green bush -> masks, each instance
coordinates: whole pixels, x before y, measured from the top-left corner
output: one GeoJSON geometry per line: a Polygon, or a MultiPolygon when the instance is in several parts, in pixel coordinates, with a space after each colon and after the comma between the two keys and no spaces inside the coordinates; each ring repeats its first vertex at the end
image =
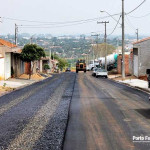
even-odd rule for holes
{"type": "Polygon", "coordinates": [[[47,64],[44,65],[44,70],[46,70],[50,69],[49,65],[47,64]]]}

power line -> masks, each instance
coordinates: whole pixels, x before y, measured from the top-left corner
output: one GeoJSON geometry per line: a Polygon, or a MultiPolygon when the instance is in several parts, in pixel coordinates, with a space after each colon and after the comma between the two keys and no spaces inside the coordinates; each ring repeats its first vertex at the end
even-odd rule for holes
{"type": "Polygon", "coordinates": [[[94,22],[95,20],[91,21],[85,22],[70,24],[62,25],[48,26],[28,26],[20,25],[20,28],[56,28],[69,26],[73,26],[83,24],[90,22],[94,22]]]}
{"type": "Polygon", "coordinates": [[[135,16],[127,15],[130,17],[139,19],[142,18],[146,17],[150,15],[150,13],[145,14],[147,15],[139,16],[135,16]]]}
{"type": "Polygon", "coordinates": [[[107,43],[106,45],[107,39],[107,23],[108,25],[109,21],[103,21],[101,22],[97,22],[98,24],[102,23],[100,24],[105,24],[105,34],[104,38],[105,46],[105,68],[107,71],[107,43]]]}
{"type": "MultiPolygon", "coordinates": [[[[104,12],[110,16],[114,21],[119,22],[112,16],[114,15],[112,15],[106,11],[100,11],[102,14],[104,12]]],[[[121,25],[121,24],[120,23],[120,25],[121,25]]]]}
{"type": "MultiPolygon", "coordinates": [[[[96,19],[92,19],[94,20],[87,21],[76,23],[69,24],[59,25],[49,25],[45,26],[41,25],[17,25],[21,28],[56,28],[69,26],[73,26],[87,23],[96,21],[96,19]]],[[[103,17],[101,18],[99,18],[99,20],[105,18],[103,17]]]]}
{"type": "Polygon", "coordinates": [[[125,57],[124,53],[125,49],[125,27],[124,20],[125,16],[124,5],[124,0],[122,0],[122,79],[125,79],[125,57]]]}
{"type": "Polygon", "coordinates": [[[113,34],[116,29],[118,25],[119,24],[121,24],[119,22],[121,18],[121,14],[120,16],[115,27],[111,33],[107,35],[109,36],[113,34]]]}
{"type": "Polygon", "coordinates": [[[146,2],[146,0],[144,0],[142,3],[132,10],[130,12],[126,13],[127,15],[133,12],[146,2]]]}
{"type": "Polygon", "coordinates": [[[127,15],[126,16],[126,20],[128,25],[135,31],[136,29],[133,25],[129,19],[127,15]]]}
{"type": "MultiPolygon", "coordinates": [[[[0,17],[7,20],[19,21],[24,22],[40,23],[54,24],[62,24],[73,23],[87,21],[97,20],[100,19],[108,18],[111,16],[103,16],[105,17],[100,17],[87,19],[79,20],[72,21],[60,22],[51,22],[41,21],[29,20],[19,19],[7,17],[0,17]]],[[[116,14],[111,15],[113,16],[120,15],[118,14],[120,13],[116,14]]]]}
{"type": "Polygon", "coordinates": [[[92,19],[94,20],[80,22],[76,23],[62,24],[45,24],[31,25],[18,25],[21,27],[30,28],[34,27],[32,28],[43,28],[56,27],[70,26],[80,24],[82,24],[90,22],[93,22],[97,20],[98,19],[92,19]]]}

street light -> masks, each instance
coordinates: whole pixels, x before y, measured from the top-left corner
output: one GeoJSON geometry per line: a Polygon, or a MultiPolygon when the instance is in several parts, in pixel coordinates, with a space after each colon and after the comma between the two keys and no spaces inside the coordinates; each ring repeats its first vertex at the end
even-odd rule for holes
{"type": "MultiPolygon", "coordinates": [[[[109,13],[106,11],[102,10],[99,12],[104,13],[108,14],[113,20],[115,20],[118,24],[118,20],[117,20],[109,13]]],[[[120,22],[119,24],[121,25],[120,22]]]]}

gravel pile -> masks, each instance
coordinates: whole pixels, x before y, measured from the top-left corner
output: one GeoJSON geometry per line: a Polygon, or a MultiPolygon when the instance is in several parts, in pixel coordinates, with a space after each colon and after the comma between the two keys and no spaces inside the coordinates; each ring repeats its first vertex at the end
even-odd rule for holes
{"type": "Polygon", "coordinates": [[[75,78],[75,74],[72,74],[72,78],[67,86],[58,107],[57,108],[51,119],[45,129],[41,137],[36,143],[33,149],[34,150],[61,150],[63,146],[63,142],[65,134],[66,129],[67,127],[68,117],[70,102],[71,100],[74,87],[75,78]]]}

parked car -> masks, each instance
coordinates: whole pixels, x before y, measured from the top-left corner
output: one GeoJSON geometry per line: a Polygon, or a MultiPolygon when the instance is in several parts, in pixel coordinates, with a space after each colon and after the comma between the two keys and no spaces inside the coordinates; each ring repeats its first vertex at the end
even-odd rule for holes
{"type": "Polygon", "coordinates": [[[103,77],[108,78],[108,74],[107,70],[99,68],[100,69],[97,69],[95,73],[97,75],[94,75],[98,78],[99,77],[103,77]]]}
{"type": "Polygon", "coordinates": [[[96,72],[98,68],[93,68],[92,76],[96,76],[96,72]]]}
{"type": "Polygon", "coordinates": [[[70,68],[66,68],[65,72],[71,72],[71,69],[70,68]]]}

